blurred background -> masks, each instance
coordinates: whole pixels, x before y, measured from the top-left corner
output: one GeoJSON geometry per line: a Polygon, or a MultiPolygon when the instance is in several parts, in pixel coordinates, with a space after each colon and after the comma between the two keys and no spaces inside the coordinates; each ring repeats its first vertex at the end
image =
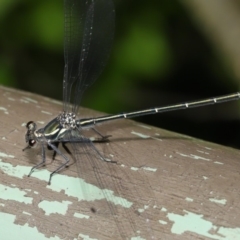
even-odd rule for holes
{"type": "MultiPolygon", "coordinates": [[[[115,5],[116,11],[116,31],[111,54],[106,68],[94,85],[84,94],[82,106],[109,113],[127,112],[152,107],[172,104],[232,93],[239,91],[240,75],[240,0],[230,0],[226,1],[214,0],[150,0],[146,1],[140,0],[116,1],[115,5]]],[[[56,99],[62,100],[62,82],[64,61],[63,56],[63,0],[0,0],[0,84],[36,93],[56,99]]],[[[239,101],[217,105],[178,111],[143,117],[135,120],[162,128],[218,143],[238,148],[240,147],[239,101]]]]}

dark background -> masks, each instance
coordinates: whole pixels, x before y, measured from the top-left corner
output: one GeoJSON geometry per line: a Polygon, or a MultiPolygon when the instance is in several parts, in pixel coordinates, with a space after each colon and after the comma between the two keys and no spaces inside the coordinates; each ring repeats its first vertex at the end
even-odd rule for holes
{"type": "MultiPolygon", "coordinates": [[[[116,29],[112,52],[106,68],[103,73],[93,86],[85,93],[81,105],[90,108],[109,113],[125,112],[158,106],[162,106],[235,92],[239,91],[237,75],[233,73],[233,69],[222,53],[220,47],[216,46],[203,32],[200,24],[195,21],[191,10],[186,8],[182,1],[156,0],[142,1],[144,0],[115,1],[116,11],[116,29]]],[[[62,100],[63,52],[63,0],[10,0],[0,2],[0,84],[37,93],[57,99],[62,100]]],[[[238,148],[240,147],[239,136],[239,101],[217,105],[178,111],[143,117],[135,120],[210,141],[238,148]]]]}

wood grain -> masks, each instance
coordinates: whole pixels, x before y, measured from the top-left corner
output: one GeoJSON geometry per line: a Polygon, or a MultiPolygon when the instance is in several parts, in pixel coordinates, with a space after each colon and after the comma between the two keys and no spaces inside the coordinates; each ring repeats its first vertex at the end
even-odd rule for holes
{"type": "MultiPolygon", "coordinates": [[[[25,145],[25,124],[31,120],[36,121],[40,128],[61,111],[61,103],[45,97],[0,86],[0,119],[1,123],[0,134],[0,233],[2,239],[152,239],[240,239],[240,209],[239,205],[240,159],[240,154],[238,150],[214,144],[142,124],[129,120],[120,120],[102,125],[98,129],[102,134],[112,135],[110,143],[96,143],[96,147],[108,158],[112,157],[118,164],[103,163],[100,175],[107,186],[106,190],[112,202],[106,202],[102,196],[103,192],[98,188],[93,169],[87,168],[81,169],[86,179],[82,179],[78,176],[75,163],[53,177],[51,186],[47,185],[49,175],[62,161],[59,156],[53,163],[51,159],[52,152],[49,152],[46,166],[27,177],[32,166],[41,160],[41,156],[38,148],[22,152],[25,145]],[[83,198],[91,187],[92,193],[88,195],[89,199],[83,198]],[[116,213],[117,217],[111,214],[116,213]]],[[[80,109],[81,117],[89,117],[100,116],[100,113],[87,109],[80,109]]]]}

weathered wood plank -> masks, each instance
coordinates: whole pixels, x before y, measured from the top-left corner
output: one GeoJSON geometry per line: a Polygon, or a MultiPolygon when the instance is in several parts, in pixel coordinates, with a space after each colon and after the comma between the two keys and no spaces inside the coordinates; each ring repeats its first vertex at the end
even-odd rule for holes
{"type": "MultiPolygon", "coordinates": [[[[33,173],[31,177],[27,177],[32,166],[41,159],[38,148],[22,152],[25,145],[25,123],[31,120],[37,121],[40,128],[61,111],[61,104],[54,100],[37,95],[3,87],[0,87],[0,119],[1,123],[0,135],[0,234],[2,239],[79,239],[120,239],[119,230],[124,237],[134,239],[133,229],[138,230],[138,238],[149,239],[153,236],[158,239],[240,239],[240,212],[239,203],[240,193],[239,189],[240,175],[240,154],[238,150],[214,144],[142,124],[129,120],[121,120],[105,124],[98,128],[102,133],[112,135],[110,143],[95,144],[105,156],[118,161],[117,165],[106,163],[108,167],[100,169],[105,173],[99,173],[107,185],[112,203],[109,205],[115,207],[118,217],[112,218],[110,209],[106,209],[106,202],[102,198],[102,193],[96,186],[96,179],[92,179],[92,169],[85,165],[82,170],[85,182],[78,177],[75,164],[53,177],[51,186],[47,185],[49,173],[59,166],[61,158],[57,157],[55,161],[51,163],[51,151],[48,155],[48,164],[40,170],[33,173]],[[92,192],[91,199],[84,199],[85,195],[83,189],[89,188],[92,192]],[[121,226],[115,227],[119,221],[121,226]]],[[[81,116],[86,117],[100,116],[97,112],[87,109],[81,109],[81,116]]]]}

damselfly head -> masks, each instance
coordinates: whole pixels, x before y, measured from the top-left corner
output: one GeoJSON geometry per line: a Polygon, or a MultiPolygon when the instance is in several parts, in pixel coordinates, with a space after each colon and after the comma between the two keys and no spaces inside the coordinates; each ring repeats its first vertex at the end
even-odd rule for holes
{"type": "Polygon", "coordinates": [[[26,128],[29,130],[27,131],[35,131],[37,127],[36,123],[32,121],[30,121],[26,124],[26,128]]]}
{"type": "Polygon", "coordinates": [[[27,131],[25,135],[25,140],[28,145],[23,149],[23,151],[29,148],[32,148],[36,146],[37,140],[36,142],[36,137],[34,133],[37,127],[36,123],[32,121],[29,121],[26,125],[27,131]]]}

